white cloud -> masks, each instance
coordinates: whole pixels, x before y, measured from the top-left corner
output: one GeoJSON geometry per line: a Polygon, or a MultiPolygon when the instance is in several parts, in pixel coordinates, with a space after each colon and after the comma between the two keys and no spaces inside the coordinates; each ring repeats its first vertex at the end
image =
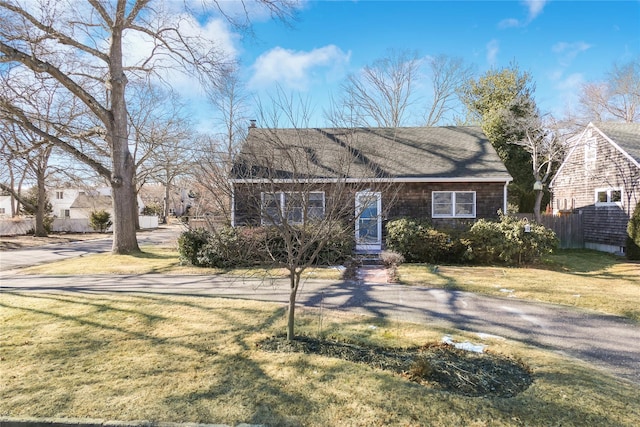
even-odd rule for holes
{"type": "Polygon", "coordinates": [[[591,48],[592,46],[584,42],[566,43],[568,42],[559,42],[552,46],[552,51],[558,55],[558,60],[560,65],[565,67],[569,66],[574,59],[581,53],[591,48]]]}
{"type": "Polygon", "coordinates": [[[516,27],[520,26],[520,21],[514,18],[508,18],[499,22],[498,27],[499,29],[503,29],[516,27]]]}
{"type": "Polygon", "coordinates": [[[496,61],[500,48],[499,44],[499,40],[494,39],[487,43],[486,48],[487,52],[486,57],[487,61],[490,65],[494,65],[496,61]]]}
{"type": "MultiPolygon", "coordinates": [[[[201,56],[209,58],[216,57],[220,61],[229,63],[235,60],[238,55],[237,45],[240,36],[232,32],[224,20],[215,18],[201,23],[192,15],[184,14],[173,16],[170,26],[179,28],[180,36],[187,41],[189,48],[197,52],[201,56]]],[[[188,96],[200,95],[201,89],[196,77],[177,63],[174,57],[162,49],[155,53],[150,63],[161,77],[166,82],[176,91],[188,96]]],[[[149,59],[157,47],[155,42],[146,34],[136,31],[126,31],[125,36],[124,61],[127,66],[139,66],[149,59]]]]}
{"type": "Polygon", "coordinates": [[[524,0],[524,3],[528,9],[528,21],[530,22],[536,18],[543,10],[548,0],[524,0]]]}
{"type": "Polygon", "coordinates": [[[320,68],[326,69],[327,73],[332,74],[347,64],[350,58],[350,53],[346,53],[333,44],[309,51],[295,51],[277,47],[272,49],[258,57],[253,66],[253,75],[248,85],[253,88],[261,88],[275,84],[279,84],[287,88],[297,90],[306,90],[316,76],[316,70],[320,68]]]}
{"type": "Polygon", "coordinates": [[[578,89],[584,84],[585,80],[583,73],[574,73],[557,82],[554,86],[557,90],[568,92],[577,93],[578,89]]]}
{"type": "Polygon", "coordinates": [[[521,21],[515,18],[508,18],[504,19],[498,23],[498,28],[501,29],[523,27],[529,24],[541,14],[546,4],[550,0],[525,0],[521,3],[523,3],[527,10],[527,16],[526,21],[521,21]]]}

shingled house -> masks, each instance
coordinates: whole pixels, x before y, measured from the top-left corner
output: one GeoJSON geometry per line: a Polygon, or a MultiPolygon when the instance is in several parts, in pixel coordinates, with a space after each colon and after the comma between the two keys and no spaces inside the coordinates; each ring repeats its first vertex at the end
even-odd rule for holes
{"type": "Polygon", "coordinates": [[[233,167],[230,181],[233,185],[232,222],[236,225],[268,223],[265,218],[275,218],[278,212],[281,218],[293,222],[324,215],[330,203],[340,203],[350,208],[358,250],[377,251],[383,246],[383,221],[401,217],[427,218],[437,225],[451,225],[460,221],[470,222],[480,218],[497,218],[499,210],[506,211],[507,185],[512,179],[485,135],[476,127],[435,127],[338,129],[334,128],[270,129],[251,127],[233,167]],[[353,187],[352,192],[338,200],[329,196],[336,190],[353,187]]]}
{"type": "Polygon", "coordinates": [[[613,253],[625,253],[627,223],[640,196],[640,123],[601,122],[589,124],[586,128],[569,140],[570,151],[550,184],[553,197],[553,210],[555,214],[574,213],[582,216],[585,247],[613,253]]]}

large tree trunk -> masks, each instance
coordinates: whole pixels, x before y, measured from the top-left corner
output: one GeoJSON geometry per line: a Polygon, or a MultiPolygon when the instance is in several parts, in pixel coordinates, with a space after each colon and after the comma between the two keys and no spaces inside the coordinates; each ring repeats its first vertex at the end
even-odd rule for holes
{"type": "Polygon", "coordinates": [[[135,165],[128,144],[128,121],[125,97],[125,90],[127,81],[122,64],[122,27],[124,19],[124,10],[118,11],[112,34],[112,42],[109,56],[111,97],[112,106],[111,111],[110,136],[112,147],[112,172],[111,183],[114,218],[113,241],[112,252],[116,254],[126,254],[139,251],[136,234],[137,213],[136,206],[135,165]]]}
{"type": "Polygon", "coordinates": [[[35,222],[34,235],[38,237],[47,237],[48,235],[44,222],[46,214],[46,206],[47,202],[46,195],[45,178],[42,173],[38,172],[37,177],[37,184],[38,196],[36,209],[35,216],[35,222]]]}

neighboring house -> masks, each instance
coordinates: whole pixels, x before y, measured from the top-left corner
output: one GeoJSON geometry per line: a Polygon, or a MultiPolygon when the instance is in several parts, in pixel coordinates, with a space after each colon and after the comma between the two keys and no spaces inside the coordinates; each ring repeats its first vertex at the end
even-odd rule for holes
{"type": "Polygon", "coordinates": [[[12,204],[12,197],[8,195],[4,196],[0,196],[0,218],[2,218],[11,217],[12,209],[11,202],[12,204]]]}
{"type": "Polygon", "coordinates": [[[113,216],[112,198],[110,195],[96,194],[89,194],[86,192],[80,192],[70,207],[70,219],[84,219],[89,218],[92,212],[104,210],[113,216]]]}
{"type": "Polygon", "coordinates": [[[52,207],[52,214],[54,217],[63,219],[70,218],[70,209],[77,196],[83,191],[76,188],[56,188],[50,190],[48,193],[48,197],[52,207]]]}
{"type": "Polygon", "coordinates": [[[570,151],[550,184],[554,215],[571,212],[581,214],[583,224],[585,247],[613,253],[625,253],[627,223],[640,197],[640,123],[625,123],[604,122],[591,123],[582,131],[569,140],[570,151]]]}
{"type": "MultiPolygon", "coordinates": [[[[107,187],[103,187],[93,191],[80,191],[78,195],[70,207],[70,218],[74,219],[89,218],[92,211],[104,210],[108,212],[113,216],[113,211],[111,189],[107,187]]],[[[140,195],[137,196],[138,212],[140,215],[143,210],[145,205],[140,195]]]]}
{"type": "Polygon", "coordinates": [[[356,128],[352,129],[265,129],[251,127],[233,168],[230,180],[233,186],[232,209],[232,224],[237,225],[265,223],[264,216],[287,209],[290,222],[301,219],[301,196],[296,191],[303,183],[307,189],[307,217],[323,216],[332,191],[341,185],[358,185],[358,191],[340,202],[350,207],[352,218],[357,217],[354,226],[358,251],[378,251],[383,247],[382,221],[403,217],[427,218],[437,225],[453,225],[482,218],[498,219],[498,211],[507,211],[507,185],[512,179],[487,138],[478,127],[356,128]],[[368,182],[373,190],[365,189],[368,182]]]}

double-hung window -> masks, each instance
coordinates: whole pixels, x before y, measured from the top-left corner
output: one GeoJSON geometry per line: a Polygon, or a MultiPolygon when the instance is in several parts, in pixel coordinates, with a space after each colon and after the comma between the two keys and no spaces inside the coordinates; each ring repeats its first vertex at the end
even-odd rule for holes
{"type": "Polygon", "coordinates": [[[262,194],[262,205],[261,220],[263,225],[276,224],[280,224],[284,220],[291,224],[301,224],[306,220],[320,219],[324,216],[325,208],[325,196],[324,192],[278,192],[268,193],[266,192],[262,194]]]}
{"type": "Polygon", "coordinates": [[[476,193],[473,191],[434,191],[432,194],[432,218],[476,218],[476,193]]]}
{"type": "Polygon", "coordinates": [[[595,205],[611,205],[620,204],[622,201],[622,193],[621,189],[617,188],[611,188],[607,189],[596,189],[595,194],[595,205]]]}

